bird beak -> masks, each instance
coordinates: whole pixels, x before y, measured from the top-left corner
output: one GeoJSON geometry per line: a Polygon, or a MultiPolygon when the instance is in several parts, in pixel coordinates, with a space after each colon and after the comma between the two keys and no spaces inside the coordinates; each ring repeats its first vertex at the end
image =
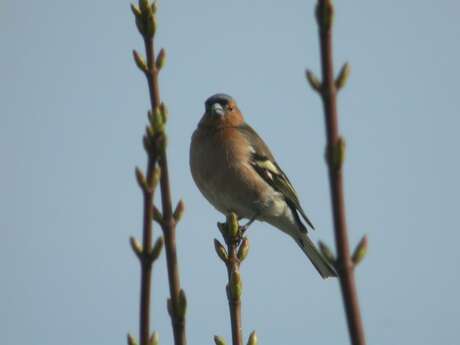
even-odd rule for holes
{"type": "Polygon", "coordinates": [[[213,103],[211,111],[212,115],[216,115],[223,116],[225,113],[223,107],[218,103],[213,103]]]}

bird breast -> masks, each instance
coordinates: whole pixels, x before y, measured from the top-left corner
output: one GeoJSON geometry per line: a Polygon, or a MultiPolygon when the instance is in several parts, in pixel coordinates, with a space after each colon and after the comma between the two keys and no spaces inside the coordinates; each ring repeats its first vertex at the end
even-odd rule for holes
{"type": "Polygon", "coordinates": [[[268,212],[282,213],[286,205],[281,195],[277,192],[260,177],[250,164],[251,148],[245,137],[238,132],[237,128],[225,128],[213,131],[200,128],[195,131],[192,140],[190,154],[190,162],[193,179],[202,193],[211,204],[221,212],[225,214],[232,211],[245,218],[250,218],[257,214],[262,214],[268,212]]]}

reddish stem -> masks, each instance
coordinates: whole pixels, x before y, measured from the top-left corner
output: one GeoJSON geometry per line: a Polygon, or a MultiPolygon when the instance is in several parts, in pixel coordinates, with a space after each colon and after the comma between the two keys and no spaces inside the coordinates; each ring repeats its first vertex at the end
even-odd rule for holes
{"type": "MultiPolygon", "coordinates": [[[[366,345],[365,339],[355,282],[353,265],[350,254],[346,219],[343,175],[342,166],[336,167],[329,159],[328,163],[331,199],[333,215],[336,245],[338,255],[337,266],[340,283],[346,314],[351,343],[354,345],[366,345]]],[[[328,152],[338,145],[340,140],[336,98],[337,92],[334,79],[332,37],[333,6],[330,0],[319,0],[317,7],[317,16],[319,27],[319,32],[321,55],[322,77],[323,82],[321,94],[322,98],[325,116],[327,141],[328,152]]]]}

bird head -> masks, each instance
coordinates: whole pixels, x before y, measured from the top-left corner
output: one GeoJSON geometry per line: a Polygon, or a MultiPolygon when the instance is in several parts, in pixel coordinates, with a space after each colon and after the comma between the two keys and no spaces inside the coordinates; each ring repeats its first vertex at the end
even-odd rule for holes
{"type": "Polygon", "coordinates": [[[200,126],[209,127],[219,128],[230,127],[236,127],[240,125],[244,122],[242,115],[236,104],[235,100],[231,96],[224,94],[220,93],[212,96],[207,99],[205,103],[205,112],[200,122],[200,126]]]}

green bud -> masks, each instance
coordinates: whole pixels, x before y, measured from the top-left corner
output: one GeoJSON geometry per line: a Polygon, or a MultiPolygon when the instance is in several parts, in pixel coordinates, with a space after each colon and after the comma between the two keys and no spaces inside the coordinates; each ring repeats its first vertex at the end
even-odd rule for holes
{"type": "Polygon", "coordinates": [[[150,8],[149,1],[147,0],[139,0],[138,4],[140,9],[144,14],[151,10],[150,8]]]}
{"type": "Polygon", "coordinates": [[[249,251],[249,241],[247,237],[244,237],[239,247],[238,251],[237,256],[241,263],[247,256],[249,251]]]}
{"type": "Polygon", "coordinates": [[[355,267],[363,260],[367,253],[368,248],[368,244],[367,235],[365,235],[360,241],[354,251],[352,257],[352,261],[355,267]]]}
{"type": "Polygon", "coordinates": [[[167,144],[167,136],[164,132],[164,126],[163,124],[160,131],[160,135],[157,141],[156,142],[156,146],[158,150],[158,152],[165,152],[167,144]]]}
{"type": "Polygon", "coordinates": [[[151,10],[150,6],[147,14],[146,15],[146,27],[145,34],[146,34],[148,38],[152,38],[155,34],[157,26],[157,23],[156,18],[152,11],[151,10]]]}
{"type": "Polygon", "coordinates": [[[226,343],[223,337],[217,336],[218,335],[214,336],[215,345],[226,345],[226,343]]]}
{"type": "Polygon", "coordinates": [[[141,11],[138,6],[134,5],[135,4],[130,4],[131,8],[132,11],[135,17],[136,18],[141,17],[142,14],[141,11]]]}
{"type": "Polygon", "coordinates": [[[345,85],[349,77],[351,69],[350,65],[347,63],[345,63],[342,67],[336,80],[335,81],[335,86],[337,90],[338,90],[342,89],[345,85]]]}
{"type": "Polygon", "coordinates": [[[239,229],[238,218],[236,214],[232,212],[228,217],[227,221],[230,234],[233,239],[237,237],[239,232],[239,229]]]}
{"type": "Polygon", "coordinates": [[[321,31],[328,31],[332,26],[334,15],[334,9],[332,4],[330,0],[325,0],[327,1],[319,1],[316,7],[316,18],[321,31]]]}
{"type": "Polygon", "coordinates": [[[155,331],[156,332],[153,332],[149,340],[149,345],[159,345],[159,333],[155,331]]]}
{"type": "Polygon", "coordinates": [[[140,34],[143,35],[145,34],[145,24],[142,16],[139,16],[135,18],[136,25],[140,34]]]}
{"type": "Polygon", "coordinates": [[[176,223],[180,221],[183,215],[185,209],[185,205],[183,201],[184,200],[180,200],[177,205],[174,211],[173,216],[174,219],[176,223]]]}
{"type": "Polygon", "coordinates": [[[162,237],[159,237],[155,243],[152,250],[150,254],[150,259],[152,262],[156,260],[159,256],[163,247],[163,242],[164,242],[162,237]]]}
{"type": "Polygon", "coordinates": [[[146,191],[147,189],[147,183],[144,175],[141,170],[137,167],[136,166],[135,171],[136,179],[139,186],[143,191],[146,191]]]}
{"type": "Polygon", "coordinates": [[[322,91],[322,85],[318,78],[314,75],[314,73],[309,70],[306,70],[306,77],[309,83],[313,90],[318,91],[316,92],[321,93],[322,91]]]}
{"type": "Polygon", "coordinates": [[[144,60],[136,50],[133,50],[133,56],[136,64],[139,69],[143,72],[147,72],[147,66],[144,60]]]}
{"type": "Polygon", "coordinates": [[[143,146],[146,152],[149,153],[151,150],[151,145],[149,140],[147,136],[145,134],[143,137],[143,146]]]}
{"type": "Polygon", "coordinates": [[[187,306],[187,301],[185,293],[183,289],[181,289],[179,295],[179,308],[178,313],[182,318],[185,317],[187,306]]]}
{"type": "Polygon", "coordinates": [[[153,126],[146,126],[146,127],[145,131],[147,136],[151,139],[154,137],[155,133],[153,128],[151,127],[153,126]]]}
{"type": "Polygon", "coordinates": [[[170,298],[168,298],[167,301],[167,308],[168,314],[172,317],[174,315],[173,312],[172,302],[170,298]]]}
{"type": "Polygon", "coordinates": [[[215,250],[220,259],[225,263],[227,263],[228,259],[228,255],[226,250],[222,244],[216,239],[214,239],[214,242],[215,250]]]}
{"type": "Polygon", "coordinates": [[[147,112],[147,116],[150,124],[153,125],[154,123],[154,117],[151,111],[150,110],[147,112]]]}
{"type": "Polygon", "coordinates": [[[345,159],[345,155],[346,147],[344,139],[341,136],[337,141],[332,147],[328,147],[328,152],[327,159],[328,163],[333,169],[337,171],[341,169],[343,165],[343,163],[345,159]]]}
{"type": "Polygon", "coordinates": [[[162,116],[163,123],[166,123],[168,118],[168,110],[166,106],[162,101],[159,107],[160,108],[160,112],[162,116]]]}
{"type": "Polygon", "coordinates": [[[142,254],[143,250],[141,243],[136,239],[134,237],[130,237],[130,241],[131,247],[134,252],[138,258],[140,258],[142,254]]]}
{"type": "Polygon", "coordinates": [[[164,221],[163,216],[160,210],[155,206],[153,206],[153,220],[155,221],[162,226],[164,225],[164,221]]]}
{"type": "Polygon", "coordinates": [[[164,129],[164,125],[163,116],[161,112],[159,107],[156,107],[153,114],[153,122],[152,126],[154,127],[156,131],[162,132],[164,129]]]}
{"type": "Polygon", "coordinates": [[[151,10],[154,15],[156,13],[158,8],[157,3],[156,1],[153,1],[151,5],[151,10]]]}
{"type": "Polygon", "coordinates": [[[128,333],[127,338],[128,345],[137,345],[137,341],[136,340],[132,335],[128,333]]]}
{"type": "Polygon", "coordinates": [[[166,52],[162,47],[160,51],[161,52],[159,52],[155,61],[156,66],[157,70],[161,70],[163,68],[166,61],[166,52]]]}
{"type": "Polygon", "coordinates": [[[160,180],[161,176],[161,168],[157,166],[156,166],[153,171],[151,184],[154,188],[157,185],[160,180]]]}
{"type": "Polygon", "coordinates": [[[319,247],[321,252],[324,257],[331,265],[335,266],[336,259],[334,255],[330,249],[324,242],[320,241],[319,243],[319,247]]]}
{"type": "Polygon", "coordinates": [[[247,345],[257,345],[258,343],[258,339],[255,331],[253,331],[250,335],[248,340],[247,345]]]}

